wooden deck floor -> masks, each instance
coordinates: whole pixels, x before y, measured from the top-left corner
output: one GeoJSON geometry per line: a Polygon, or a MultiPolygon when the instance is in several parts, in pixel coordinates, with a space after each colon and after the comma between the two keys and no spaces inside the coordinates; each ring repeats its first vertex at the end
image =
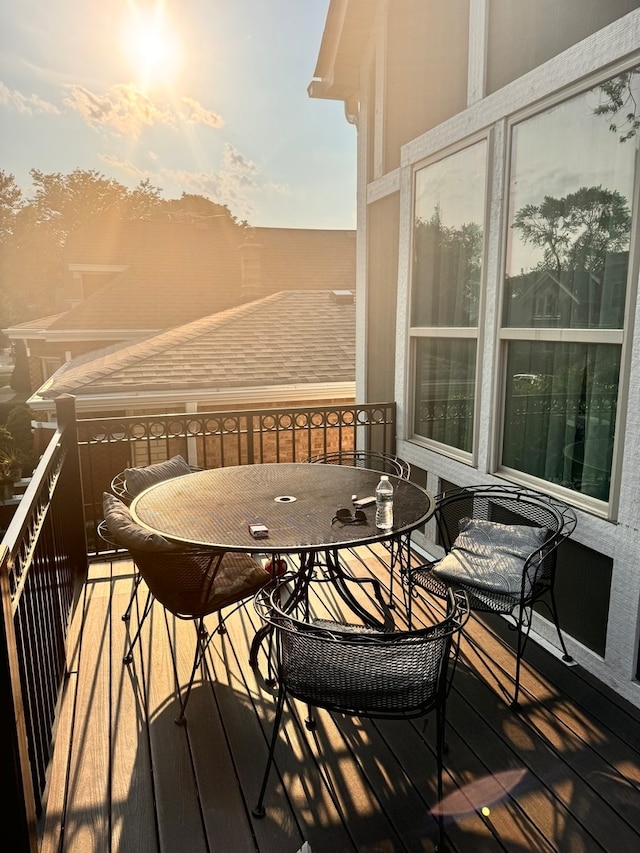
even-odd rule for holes
{"type": "MultiPolygon", "coordinates": [[[[131,590],[131,562],[94,563],[72,626],[68,681],[57,734],[41,853],[120,853],[220,851],[224,853],[296,853],[307,840],[313,853],[432,851],[435,823],[428,810],[435,804],[434,724],[417,721],[375,723],[320,715],[316,733],[307,733],[297,714],[286,713],[262,821],[251,817],[265,763],[275,700],[257,681],[248,663],[248,648],[258,621],[251,604],[229,619],[229,632],[211,642],[207,675],[198,681],[190,699],[185,728],[174,725],[177,709],[172,654],[182,683],[186,682],[195,640],[192,623],[171,621],[169,644],[162,607],[155,606],[132,666],[122,664],[128,628],[121,618],[131,590]]],[[[533,642],[528,646],[523,675],[522,712],[513,713],[503,699],[513,665],[510,635],[499,618],[490,623],[470,619],[449,703],[444,804],[448,845],[452,851],[537,851],[630,853],[640,849],[640,713],[599,687],[578,666],[568,667],[533,642]]],[[[355,571],[371,571],[387,580],[378,559],[366,555],[353,563],[355,571]]]]}

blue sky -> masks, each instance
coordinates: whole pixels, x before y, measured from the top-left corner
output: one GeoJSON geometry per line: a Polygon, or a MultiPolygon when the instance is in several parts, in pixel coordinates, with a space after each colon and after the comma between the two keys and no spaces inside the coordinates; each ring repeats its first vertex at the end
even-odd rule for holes
{"type": "Polygon", "coordinates": [[[355,228],[356,130],[345,121],[342,102],[310,100],[306,89],[313,76],[329,0],[22,0],[0,0],[0,170],[13,175],[28,197],[31,192],[30,169],[67,174],[76,168],[95,170],[132,188],[145,177],[168,198],[178,198],[183,191],[205,195],[256,226],[319,228],[355,228]]]}

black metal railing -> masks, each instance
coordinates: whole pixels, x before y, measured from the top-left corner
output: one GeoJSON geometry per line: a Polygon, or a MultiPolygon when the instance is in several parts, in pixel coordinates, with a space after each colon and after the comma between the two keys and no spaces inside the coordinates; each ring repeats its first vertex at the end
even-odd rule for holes
{"type": "Polygon", "coordinates": [[[47,773],[52,754],[56,712],[66,675],[67,632],[74,599],[74,585],[85,577],[89,557],[100,551],[95,528],[102,515],[102,492],[108,490],[113,476],[130,465],[142,465],[180,453],[192,464],[209,467],[266,462],[302,461],[319,453],[357,448],[395,452],[395,407],[393,403],[189,414],[151,415],[127,418],[76,419],[74,398],[66,395],[57,401],[57,426],[14,514],[0,546],[0,586],[3,617],[0,630],[0,742],[2,746],[0,814],[3,818],[3,838],[8,850],[37,853],[47,773]]]}
{"type": "Polygon", "coordinates": [[[53,748],[53,735],[57,705],[66,672],[66,640],[75,580],[86,572],[87,556],[72,398],[65,398],[58,408],[58,427],[39,463],[3,538],[0,554],[0,576],[2,591],[2,646],[0,706],[1,720],[0,737],[3,747],[0,773],[8,816],[5,825],[9,834],[6,842],[12,851],[36,850],[37,822],[42,812],[42,798],[53,748]]]}
{"type": "Polygon", "coordinates": [[[395,403],[382,403],[250,410],[78,419],[77,428],[82,471],[87,538],[91,555],[98,552],[105,546],[96,535],[96,527],[102,517],[102,494],[109,489],[112,478],[127,467],[142,466],[180,454],[193,466],[211,468],[250,464],[301,461],[322,453],[360,448],[392,453],[395,449],[395,403]]]}

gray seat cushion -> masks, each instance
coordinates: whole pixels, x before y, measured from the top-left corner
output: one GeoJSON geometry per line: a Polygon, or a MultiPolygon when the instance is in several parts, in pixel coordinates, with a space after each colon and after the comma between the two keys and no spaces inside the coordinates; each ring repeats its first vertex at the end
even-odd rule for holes
{"type": "MultiPolygon", "coordinates": [[[[449,584],[463,584],[493,593],[519,596],[522,585],[523,569],[528,558],[543,545],[548,536],[548,529],[526,525],[509,525],[478,519],[462,518],[459,524],[460,533],[456,538],[450,551],[432,570],[437,577],[449,584]]],[[[532,574],[527,577],[525,592],[530,593],[532,574]]],[[[540,554],[536,558],[540,563],[540,554]]]]}
{"type": "Polygon", "coordinates": [[[159,482],[179,476],[191,473],[191,468],[181,455],[176,455],[168,460],[150,465],[145,467],[125,469],[124,474],[126,489],[131,496],[135,496],[147,488],[159,482]]]}
{"type": "Polygon", "coordinates": [[[127,505],[110,493],[103,492],[103,512],[105,522],[110,534],[123,548],[142,551],[175,551],[180,547],[161,536],[142,527],[135,522],[127,505]]]}

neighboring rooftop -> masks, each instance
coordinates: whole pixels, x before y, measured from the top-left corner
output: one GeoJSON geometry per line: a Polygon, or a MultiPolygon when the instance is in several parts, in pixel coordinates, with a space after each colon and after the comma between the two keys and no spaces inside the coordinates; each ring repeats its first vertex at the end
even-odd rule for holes
{"type": "Polygon", "coordinates": [[[66,249],[66,259],[70,270],[66,297],[77,297],[77,304],[47,324],[47,331],[91,329],[124,329],[157,331],[176,326],[257,298],[284,290],[353,288],[355,284],[355,231],[282,228],[243,228],[224,218],[215,218],[208,222],[140,221],[108,221],[83,228],[70,239],[66,249]],[[73,294],[73,272],[85,279],[84,293],[73,294]],[[91,277],[100,285],[88,296],[86,283],[91,277]]]}
{"type": "Polygon", "coordinates": [[[355,382],[355,301],[353,291],[309,290],[289,290],[275,294],[131,343],[119,344],[75,358],[65,364],[28,401],[42,409],[44,402],[65,393],[74,394],[79,403],[83,396],[116,395],[123,398],[129,395],[137,400],[148,393],[171,392],[176,397],[196,393],[202,397],[231,389],[282,387],[355,382]]]}

